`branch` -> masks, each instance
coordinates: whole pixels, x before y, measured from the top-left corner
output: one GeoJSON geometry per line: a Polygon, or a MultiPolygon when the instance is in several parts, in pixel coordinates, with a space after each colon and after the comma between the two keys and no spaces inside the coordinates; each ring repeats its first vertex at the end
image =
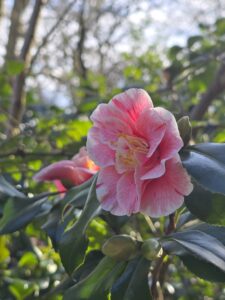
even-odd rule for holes
{"type": "Polygon", "coordinates": [[[34,63],[38,57],[42,49],[47,43],[52,34],[53,34],[60,24],[64,19],[65,17],[71,9],[72,7],[76,2],[76,0],[72,0],[64,10],[60,16],[57,20],[56,22],[48,32],[44,38],[43,38],[41,43],[38,47],[35,54],[34,53],[32,60],[31,58],[30,66],[28,72],[29,74],[34,63]]]}
{"type": "Polygon", "coordinates": [[[27,156],[61,156],[71,157],[75,154],[73,153],[68,153],[62,150],[63,151],[47,152],[30,152],[20,149],[16,149],[16,150],[9,152],[1,154],[0,153],[0,158],[8,157],[13,155],[14,156],[26,157],[27,156]]]}
{"type": "Polygon", "coordinates": [[[77,56],[75,52],[75,60],[77,57],[78,63],[78,67],[80,74],[83,79],[86,79],[87,77],[87,70],[84,63],[83,58],[84,44],[86,36],[86,29],[84,17],[86,0],[83,0],[83,2],[80,13],[79,18],[79,40],[77,46],[77,56]]]}
{"type": "Polygon", "coordinates": [[[223,61],[222,64],[218,70],[212,83],[209,87],[207,91],[201,97],[200,101],[198,105],[194,107],[190,114],[190,118],[194,120],[201,120],[203,117],[209,106],[212,102],[215,99],[223,92],[225,91],[225,64],[223,61]]]}
{"type": "Polygon", "coordinates": [[[28,0],[22,0],[20,1],[14,0],[14,4],[11,12],[10,21],[10,26],[9,30],[8,39],[6,47],[5,63],[7,59],[11,60],[15,58],[15,51],[17,40],[19,36],[19,33],[21,25],[21,18],[23,10],[24,10],[28,3],[28,0]]]}
{"type": "MultiPolygon", "coordinates": [[[[15,128],[16,128],[22,117],[25,105],[24,88],[26,76],[25,69],[15,78],[13,86],[13,96],[11,105],[10,110],[10,116],[7,133],[8,136],[12,135],[15,128]]],[[[38,20],[43,2],[43,0],[36,0],[34,6],[34,7],[28,27],[27,32],[25,36],[24,41],[19,58],[24,62],[25,66],[28,64],[30,48],[32,43],[37,25],[38,20]]]]}

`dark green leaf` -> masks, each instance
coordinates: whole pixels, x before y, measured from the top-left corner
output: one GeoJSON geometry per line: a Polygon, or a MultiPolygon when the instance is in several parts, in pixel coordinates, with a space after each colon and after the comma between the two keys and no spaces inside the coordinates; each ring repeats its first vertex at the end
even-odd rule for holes
{"type": "Polygon", "coordinates": [[[107,222],[110,227],[117,233],[121,232],[120,231],[120,229],[129,219],[129,217],[127,216],[116,216],[109,213],[103,210],[100,216],[105,222],[107,222]]]}
{"type": "Polygon", "coordinates": [[[182,162],[184,166],[187,170],[190,175],[202,186],[206,189],[215,192],[225,194],[225,154],[224,156],[225,150],[225,144],[207,143],[203,144],[192,146],[185,150],[181,152],[181,156],[182,162]]]}
{"type": "Polygon", "coordinates": [[[176,225],[176,227],[177,229],[181,227],[190,221],[194,220],[195,219],[197,218],[192,214],[190,212],[186,212],[181,215],[180,216],[176,225]]]}
{"type": "Polygon", "coordinates": [[[99,206],[99,202],[96,198],[96,192],[95,188],[97,177],[96,175],[95,178],[90,188],[86,203],[83,210],[81,215],[75,225],[64,233],[60,241],[60,245],[59,247],[61,259],[66,271],[70,274],[81,264],[85,256],[85,252],[88,245],[88,241],[86,237],[85,232],[89,223],[93,218],[96,214],[99,206]]]}
{"type": "Polygon", "coordinates": [[[148,276],[150,264],[151,262],[142,257],[139,257],[129,262],[125,270],[112,287],[111,294],[111,300],[135,300],[137,299],[142,300],[151,299],[150,291],[148,283],[148,276]]]}
{"type": "Polygon", "coordinates": [[[0,192],[9,196],[13,197],[22,198],[26,198],[26,196],[22,193],[20,192],[16,189],[8,182],[6,181],[4,177],[0,175],[0,192]]]}
{"type": "Polygon", "coordinates": [[[188,254],[210,263],[218,268],[225,273],[225,247],[220,241],[213,237],[207,234],[197,230],[189,230],[183,232],[175,233],[169,236],[162,239],[162,246],[166,252],[180,256],[185,256],[188,252],[188,254]]]}
{"type": "Polygon", "coordinates": [[[195,257],[188,255],[184,255],[186,256],[181,256],[180,258],[183,262],[186,267],[193,273],[199,277],[203,279],[215,282],[225,282],[225,272],[222,271],[218,268],[210,263],[201,260],[195,257]]]}
{"type": "Polygon", "coordinates": [[[47,199],[43,198],[37,201],[33,202],[32,199],[24,198],[26,199],[18,199],[14,198],[8,200],[5,205],[3,213],[3,216],[0,221],[0,234],[5,234],[14,232],[22,228],[34,219],[37,215],[45,210],[44,203],[45,203],[47,199]]]}
{"type": "Polygon", "coordinates": [[[193,225],[191,228],[191,229],[201,231],[216,238],[217,239],[224,245],[225,245],[225,226],[217,226],[211,225],[204,223],[200,223],[202,224],[193,225]]]}
{"type": "Polygon", "coordinates": [[[223,195],[219,194],[213,194],[208,191],[205,190],[200,186],[196,184],[195,185],[193,192],[187,197],[185,197],[185,204],[190,212],[198,218],[203,221],[213,224],[225,225],[225,198],[223,195]]]}
{"type": "Polygon", "coordinates": [[[113,283],[123,270],[125,265],[125,262],[117,262],[111,258],[105,256],[98,265],[90,274],[90,275],[85,278],[74,286],[69,289],[65,294],[63,300],[89,300],[93,299],[103,300],[107,300],[109,291],[113,283]]]}
{"type": "Polygon", "coordinates": [[[73,217],[72,214],[68,214],[62,221],[62,205],[63,204],[59,203],[58,204],[54,206],[48,215],[47,221],[42,225],[42,228],[47,234],[51,239],[53,246],[56,250],[58,250],[58,246],[63,233],[66,227],[73,217]]]}
{"type": "Polygon", "coordinates": [[[82,184],[74,187],[68,190],[68,191],[63,199],[62,203],[63,202],[65,204],[73,202],[77,199],[79,194],[82,193],[88,189],[91,185],[94,179],[94,175],[93,177],[86,181],[82,184]]]}
{"type": "Polygon", "coordinates": [[[76,282],[80,281],[87,277],[95,268],[100,262],[102,260],[104,256],[102,252],[98,250],[95,250],[91,251],[86,255],[84,263],[78,268],[75,271],[72,275],[72,277],[75,281],[76,282]]]}

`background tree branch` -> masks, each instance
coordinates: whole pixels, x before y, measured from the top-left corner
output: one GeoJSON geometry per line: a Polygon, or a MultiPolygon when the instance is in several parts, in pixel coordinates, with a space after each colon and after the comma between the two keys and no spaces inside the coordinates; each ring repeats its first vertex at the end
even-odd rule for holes
{"type": "Polygon", "coordinates": [[[212,102],[217,97],[223,92],[225,91],[225,64],[223,61],[215,76],[213,81],[206,92],[202,95],[199,104],[194,107],[190,114],[191,119],[196,120],[201,120],[203,117],[208,108],[212,102]]]}
{"type": "MultiPolygon", "coordinates": [[[[15,77],[13,84],[13,93],[11,105],[9,113],[10,115],[7,132],[8,136],[13,134],[14,129],[17,127],[21,120],[23,113],[25,105],[25,101],[24,88],[26,76],[26,69],[29,63],[29,54],[34,37],[38,21],[39,16],[41,11],[41,8],[44,2],[43,0],[36,0],[34,6],[26,34],[25,33],[24,41],[19,58],[24,64],[24,70],[20,74],[15,77]]],[[[19,0],[14,2],[20,2],[19,0]]]]}

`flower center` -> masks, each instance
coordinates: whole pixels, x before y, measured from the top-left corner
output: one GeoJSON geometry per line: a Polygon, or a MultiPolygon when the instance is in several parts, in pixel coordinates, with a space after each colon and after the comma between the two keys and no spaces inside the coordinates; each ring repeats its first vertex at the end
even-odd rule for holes
{"type": "Polygon", "coordinates": [[[124,135],[126,134],[121,134],[118,139],[116,143],[116,168],[118,173],[122,173],[126,171],[134,169],[137,164],[141,161],[143,157],[146,157],[147,152],[148,154],[149,147],[148,143],[142,138],[134,136],[124,135]]]}

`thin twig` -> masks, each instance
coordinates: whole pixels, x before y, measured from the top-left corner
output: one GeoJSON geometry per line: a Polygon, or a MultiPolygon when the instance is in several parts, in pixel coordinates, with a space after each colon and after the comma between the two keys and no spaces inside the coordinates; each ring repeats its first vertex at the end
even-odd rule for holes
{"type": "Polygon", "coordinates": [[[63,20],[68,13],[76,2],[76,0],[73,0],[73,1],[69,3],[67,7],[65,8],[60,16],[55,23],[42,40],[41,44],[38,47],[35,54],[33,56],[31,60],[30,65],[28,71],[29,74],[31,70],[33,65],[37,58],[40,53],[41,49],[46,45],[49,40],[49,39],[51,36],[55,31],[59,25],[63,20]]]}

